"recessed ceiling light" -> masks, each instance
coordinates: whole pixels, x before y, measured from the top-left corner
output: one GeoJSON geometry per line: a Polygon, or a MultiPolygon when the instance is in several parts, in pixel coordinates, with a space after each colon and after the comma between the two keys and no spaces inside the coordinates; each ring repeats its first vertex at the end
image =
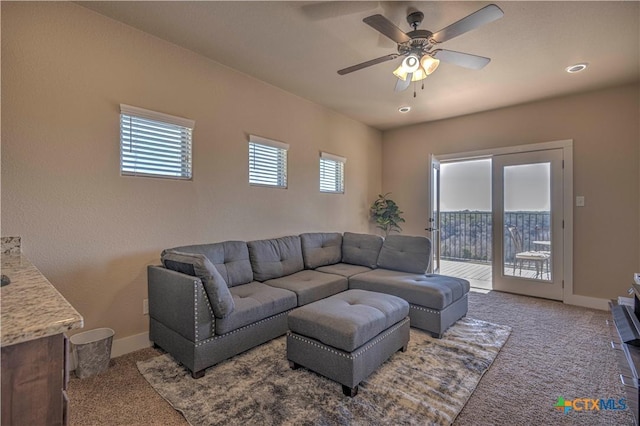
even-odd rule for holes
{"type": "Polygon", "coordinates": [[[578,64],[572,65],[566,68],[565,71],[569,73],[577,73],[586,69],[588,65],[587,63],[580,63],[578,64]]]}
{"type": "Polygon", "coordinates": [[[398,111],[401,113],[408,113],[411,109],[411,107],[409,106],[403,106],[398,109],[398,111]]]}

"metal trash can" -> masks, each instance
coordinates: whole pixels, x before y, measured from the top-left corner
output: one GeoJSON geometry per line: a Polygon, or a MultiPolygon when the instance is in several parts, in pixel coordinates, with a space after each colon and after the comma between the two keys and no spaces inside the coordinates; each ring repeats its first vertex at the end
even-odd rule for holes
{"type": "Polygon", "coordinates": [[[84,378],[92,376],[107,370],[110,362],[112,341],[115,333],[111,328],[100,328],[80,333],[71,336],[70,341],[73,346],[73,352],[76,363],[75,373],[77,377],[84,378]]]}

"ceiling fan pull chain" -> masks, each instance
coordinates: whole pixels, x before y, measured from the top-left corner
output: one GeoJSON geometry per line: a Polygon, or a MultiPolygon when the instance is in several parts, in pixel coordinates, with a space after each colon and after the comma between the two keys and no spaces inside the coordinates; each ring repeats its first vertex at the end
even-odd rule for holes
{"type": "Polygon", "coordinates": [[[414,82],[414,91],[413,96],[415,99],[416,95],[416,82],[414,82]]]}

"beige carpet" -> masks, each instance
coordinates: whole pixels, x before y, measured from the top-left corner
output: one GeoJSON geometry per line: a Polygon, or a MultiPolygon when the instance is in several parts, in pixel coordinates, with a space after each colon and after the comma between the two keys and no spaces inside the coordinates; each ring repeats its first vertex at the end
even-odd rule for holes
{"type": "MultiPolygon", "coordinates": [[[[484,376],[453,425],[631,425],[633,419],[628,411],[572,412],[564,415],[553,407],[559,396],[569,399],[580,398],[624,398],[623,389],[618,378],[619,372],[609,345],[610,336],[605,321],[611,317],[607,312],[564,305],[562,303],[495,292],[484,294],[471,292],[469,317],[510,326],[513,332],[491,366],[484,376]]],[[[152,349],[145,349],[113,360],[113,364],[109,371],[97,377],[81,380],[72,378],[69,387],[70,425],[187,425],[182,416],[157,394],[137,370],[135,362],[155,357],[163,352],[152,349]]]]}

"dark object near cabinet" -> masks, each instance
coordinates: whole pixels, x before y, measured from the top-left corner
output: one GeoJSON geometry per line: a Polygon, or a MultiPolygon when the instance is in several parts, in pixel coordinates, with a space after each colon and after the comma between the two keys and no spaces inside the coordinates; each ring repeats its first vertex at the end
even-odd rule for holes
{"type": "Polygon", "coordinates": [[[1,424],[14,426],[21,425],[67,425],[67,405],[66,387],[68,379],[68,371],[66,365],[67,340],[63,334],[58,334],[3,347],[1,351],[1,366],[2,370],[1,387],[2,395],[1,424]]]}
{"type": "Polygon", "coordinates": [[[611,309],[615,327],[614,340],[620,340],[612,342],[612,347],[616,350],[618,363],[621,370],[620,379],[625,389],[627,404],[634,417],[635,425],[639,425],[639,410],[640,390],[639,383],[640,361],[640,286],[632,284],[634,305],[632,306],[618,304],[617,301],[610,302],[611,309]]]}

